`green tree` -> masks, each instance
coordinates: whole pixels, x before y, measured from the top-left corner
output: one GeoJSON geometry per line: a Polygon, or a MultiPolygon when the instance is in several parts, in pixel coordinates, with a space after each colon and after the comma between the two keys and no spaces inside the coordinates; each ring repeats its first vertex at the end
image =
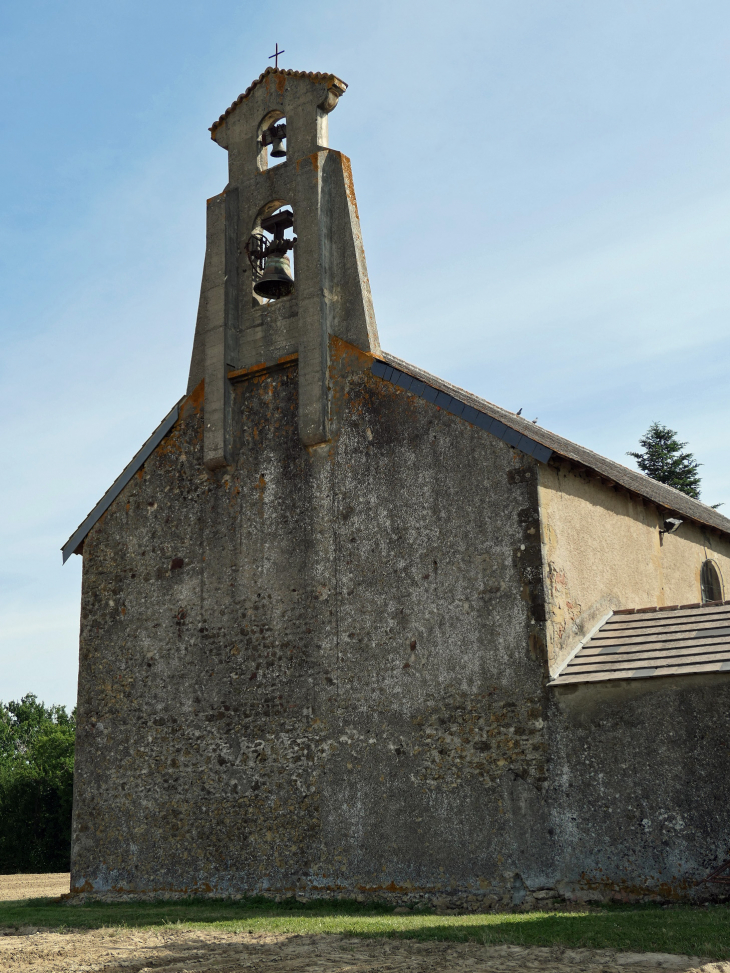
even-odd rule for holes
{"type": "Polygon", "coordinates": [[[32,694],[28,694],[18,702],[0,703],[0,874],[27,871],[62,871],[69,869],[75,732],[75,709],[70,715],[63,706],[47,707],[32,694]]]}
{"type": "Polygon", "coordinates": [[[634,457],[640,470],[648,476],[658,481],[669,485],[695,499],[699,499],[701,479],[697,472],[700,465],[695,459],[692,453],[683,451],[688,444],[677,440],[677,433],[657,422],[653,422],[646,434],[640,440],[640,444],[643,448],[643,452],[628,452],[627,455],[634,457]]]}

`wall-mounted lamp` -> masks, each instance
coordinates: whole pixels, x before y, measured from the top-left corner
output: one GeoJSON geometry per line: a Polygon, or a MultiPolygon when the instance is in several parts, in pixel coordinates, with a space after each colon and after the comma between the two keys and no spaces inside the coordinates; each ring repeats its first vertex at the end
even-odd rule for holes
{"type": "Polygon", "coordinates": [[[663,530],[660,527],[659,534],[674,534],[684,521],[682,519],[674,518],[668,518],[664,520],[663,530]]]}

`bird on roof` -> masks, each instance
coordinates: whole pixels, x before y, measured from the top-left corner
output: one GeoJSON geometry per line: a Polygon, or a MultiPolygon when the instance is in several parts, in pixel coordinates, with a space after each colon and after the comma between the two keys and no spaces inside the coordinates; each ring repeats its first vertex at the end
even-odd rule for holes
{"type": "Polygon", "coordinates": [[[522,407],[520,407],[520,408],[516,414],[517,416],[521,415],[522,411],[522,407]]]}

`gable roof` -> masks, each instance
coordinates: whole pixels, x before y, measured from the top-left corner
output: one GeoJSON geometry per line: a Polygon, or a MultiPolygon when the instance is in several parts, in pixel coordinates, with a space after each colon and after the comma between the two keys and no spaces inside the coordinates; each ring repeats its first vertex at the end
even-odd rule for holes
{"type": "MultiPolygon", "coordinates": [[[[506,427],[507,434],[500,434],[499,427],[494,425],[488,430],[510,444],[546,463],[553,454],[562,457],[577,465],[593,471],[603,478],[653,502],[667,511],[678,514],[682,517],[730,534],[730,520],[712,508],[667,485],[661,483],[562,437],[524,418],[470,393],[388,353],[381,353],[381,360],[393,369],[393,374],[404,375],[417,380],[423,385],[449,396],[457,404],[449,411],[454,411],[459,405],[467,406],[506,427]],[[543,447],[543,451],[550,451],[546,459],[538,451],[520,447],[516,434],[543,447]]],[[[390,381],[402,385],[406,381],[391,376],[390,381]]],[[[473,423],[486,429],[481,420],[473,423]]],[[[462,412],[454,412],[471,422],[462,412]]]]}
{"type": "Polygon", "coordinates": [[[566,661],[549,685],[556,685],[701,673],[730,672],[730,601],[708,604],[620,610],[607,617],[566,661]]]}
{"type": "Polygon", "coordinates": [[[268,76],[275,74],[282,76],[311,79],[314,83],[327,82],[329,87],[334,84],[341,89],[342,94],[347,88],[347,84],[333,74],[327,73],[298,71],[289,69],[280,69],[269,66],[261,74],[229,107],[212,125],[209,130],[213,136],[217,129],[226,119],[251,93],[268,76]]]}
{"type": "MultiPolygon", "coordinates": [[[[730,534],[730,520],[711,508],[678,491],[567,440],[511,412],[470,393],[390,354],[381,351],[380,358],[374,358],[372,370],[375,375],[418,395],[484,430],[539,461],[546,464],[555,454],[596,472],[602,477],[654,502],[668,511],[675,512],[686,518],[730,534]]],[[[174,425],[178,417],[182,397],[130,462],[62,548],[63,563],[79,549],[88,533],[174,425]]]]}

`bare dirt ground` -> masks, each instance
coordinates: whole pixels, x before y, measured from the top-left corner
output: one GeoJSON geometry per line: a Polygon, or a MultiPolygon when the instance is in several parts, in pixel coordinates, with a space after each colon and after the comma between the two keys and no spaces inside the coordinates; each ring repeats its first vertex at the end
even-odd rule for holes
{"type": "MultiPolygon", "coordinates": [[[[730,973],[730,963],[717,963],[668,954],[617,953],[608,949],[602,951],[447,943],[425,943],[377,939],[367,940],[331,935],[300,936],[190,931],[168,927],[154,930],[110,929],[64,933],[25,928],[0,936],[0,973],[173,973],[385,973],[579,973],[656,973],[669,970],[681,973],[730,973]]],[[[55,895],[68,891],[68,874],[0,876],[0,900],[55,895]]]]}
{"type": "Polygon", "coordinates": [[[711,963],[665,954],[632,954],[609,951],[569,950],[466,944],[353,939],[337,936],[275,936],[168,930],[152,931],[121,931],[105,929],[86,933],[64,934],[25,930],[19,936],[0,937],[0,969],[5,973],[154,973],[339,973],[546,973],[654,973],[659,971],[729,973],[729,963],[711,963]]]}

